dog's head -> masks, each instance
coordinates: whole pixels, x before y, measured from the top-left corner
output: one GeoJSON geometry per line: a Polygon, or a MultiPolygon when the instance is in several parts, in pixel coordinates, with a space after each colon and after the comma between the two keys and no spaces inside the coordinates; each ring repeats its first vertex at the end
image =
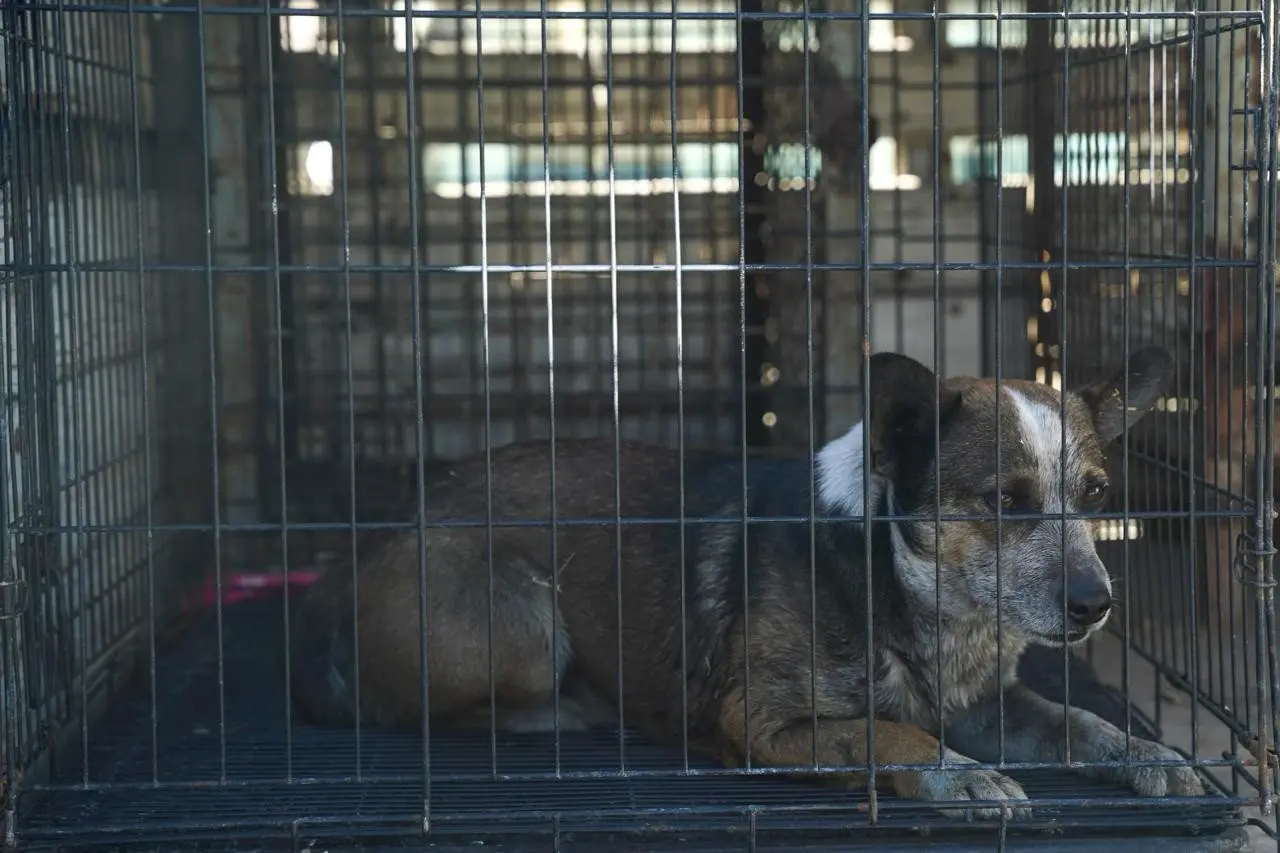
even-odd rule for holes
{"type": "Polygon", "coordinates": [[[944,614],[998,614],[1005,625],[1033,642],[1057,645],[1079,642],[1105,623],[1112,606],[1110,578],[1098,555],[1088,519],[1062,519],[1060,515],[1100,511],[1110,489],[1104,455],[1108,446],[1153,407],[1172,371],[1172,359],[1160,347],[1136,350],[1113,374],[1090,385],[1060,393],[1045,385],[1022,380],[1003,380],[998,393],[994,380],[955,378],[942,382],[924,365],[900,354],[878,354],[871,358],[869,423],[866,430],[874,475],[885,486],[890,514],[913,516],[913,520],[895,525],[896,561],[904,582],[930,597],[940,594],[944,614]],[[985,517],[976,520],[934,521],[934,513],[985,517]]]}

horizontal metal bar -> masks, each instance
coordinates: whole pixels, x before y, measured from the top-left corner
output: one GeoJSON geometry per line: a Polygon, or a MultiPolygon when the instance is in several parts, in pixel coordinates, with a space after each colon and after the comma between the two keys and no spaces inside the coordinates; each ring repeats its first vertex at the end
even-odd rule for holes
{"type": "MultiPolygon", "coordinates": [[[[726,777],[767,777],[796,775],[837,776],[868,769],[865,764],[845,766],[809,765],[651,769],[605,769],[579,771],[569,770],[513,773],[497,772],[464,773],[432,772],[432,782],[449,783],[496,781],[540,781],[682,779],[726,777]]],[[[278,786],[283,782],[301,787],[337,784],[410,784],[421,781],[422,775],[398,774],[343,774],[330,776],[301,776],[251,779],[241,778],[147,782],[97,782],[69,784],[40,784],[29,786],[30,791],[75,791],[92,792],[172,790],[247,789],[278,786]]],[[[980,762],[943,765],[936,763],[909,764],[877,762],[876,769],[884,772],[983,769],[1012,772],[1064,770],[1063,762],[980,762]]],[[[1227,759],[1198,759],[1184,762],[1116,761],[1072,763],[1070,769],[1194,766],[1205,769],[1235,767],[1240,761],[1227,759]]],[[[1186,798],[1178,802],[1194,803],[1196,798],[1186,798]]],[[[1222,799],[1210,798],[1215,805],[1222,799]]]]}
{"type": "MultiPolygon", "coordinates": [[[[88,524],[42,526],[16,524],[10,528],[14,533],[33,535],[61,535],[94,533],[171,532],[280,533],[285,532],[352,531],[398,530],[437,529],[504,529],[549,528],[553,526],[552,518],[501,520],[440,520],[389,522],[311,522],[291,521],[287,524],[222,522],[216,528],[211,524],[100,525],[88,524]]],[[[608,526],[635,526],[741,524],[744,520],[750,524],[837,524],[866,521],[864,517],[748,516],[735,515],[715,517],[670,517],[574,518],[556,517],[554,526],[560,528],[608,526]]],[[[1089,515],[1074,513],[1059,515],[1006,517],[1007,524],[1037,520],[1154,520],[1243,519],[1255,517],[1253,511],[1246,508],[1238,510],[1196,510],[1192,512],[1153,511],[1089,515]]],[[[922,516],[894,515],[876,515],[871,519],[875,523],[935,519],[945,522],[978,521],[995,522],[992,515],[928,515],[922,516]]]]}
{"type": "MultiPolygon", "coordinates": [[[[637,806],[575,811],[532,809],[513,814],[510,809],[477,809],[459,813],[431,811],[432,832],[438,832],[452,823],[486,824],[499,834],[507,826],[527,832],[529,822],[571,820],[583,822],[611,819],[745,817],[850,815],[851,803],[775,804],[762,803],[744,806],[696,805],[681,807],[649,807],[637,806]]],[[[419,834],[422,829],[422,814],[380,816],[352,815],[290,819],[259,819],[231,824],[211,818],[149,821],[144,828],[148,832],[195,830],[244,831],[271,829],[287,829],[293,833],[326,827],[403,825],[407,831],[414,826],[419,834]]],[[[1212,797],[1183,797],[1163,802],[1158,798],[1123,797],[1101,800],[1079,797],[1046,797],[1036,799],[1036,805],[1050,809],[1092,808],[1113,809],[1141,808],[1174,811],[1199,806],[1249,805],[1251,801],[1212,797]]],[[[74,827],[42,826],[28,831],[24,836],[32,840],[72,837],[80,830],[74,827]]],[[[920,811],[921,804],[909,801],[881,800],[878,807],[881,812],[920,811]]],[[[128,835],[140,831],[136,826],[107,824],[97,826],[103,837],[128,835]]],[[[962,819],[938,817],[930,820],[930,827],[964,826],[971,830],[982,827],[962,819]]],[[[987,801],[973,800],[955,804],[964,807],[1000,806],[987,801]]],[[[1060,830],[1069,823],[1069,815],[1054,815],[1054,822],[1060,830]]],[[[866,817],[849,821],[850,825],[865,825],[866,817]]],[[[993,821],[988,826],[989,831],[996,832],[1001,824],[993,821]]]]}
{"type": "MultiPolygon", "coordinates": [[[[818,10],[777,12],[747,10],[722,12],[702,11],[680,11],[674,12],[614,10],[608,11],[536,9],[428,9],[411,7],[407,9],[345,7],[340,14],[344,19],[430,19],[597,20],[710,20],[739,21],[864,20],[863,12],[818,10]]],[[[1261,10],[1226,10],[1007,12],[920,12],[902,11],[864,13],[871,20],[917,20],[922,21],[975,20],[979,21],[1014,20],[1084,21],[1091,20],[1186,20],[1190,21],[1243,19],[1262,24],[1264,17],[1261,10]]],[[[132,6],[120,3],[87,4],[81,3],[34,2],[25,4],[23,8],[38,11],[109,13],[135,12],[159,15],[201,14],[206,17],[232,16],[264,18],[313,17],[338,18],[338,8],[246,7],[212,5],[158,4],[138,3],[132,6]]]]}
{"type": "MultiPolygon", "coordinates": [[[[646,264],[551,264],[551,273],[605,274],[615,271],[625,273],[721,272],[820,271],[852,272],[868,268],[871,272],[890,271],[1003,271],[1026,270],[1034,271],[1137,270],[1186,270],[1192,265],[1204,270],[1220,268],[1257,269],[1257,261],[1242,259],[1207,259],[1178,258],[1158,261],[1141,259],[1096,261],[1068,259],[1056,262],[1014,261],[990,262],[871,262],[866,264],[850,262],[814,262],[810,264],[777,262],[736,264],[730,263],[646,264]]],[[[141,272],[238,273],[379,273],[444,273],[477,275],[486,270],[490,274],[530,273],[545,274],[549,269],[547,264],[420,264],[415,267],[407,264],[213,264],[144,264],[141,272]]],[[[19,275],[39,273],[120,272],[137,271],[137,265],[86,263],[28,265],[0,264],[0,271],[19,275]]]]}

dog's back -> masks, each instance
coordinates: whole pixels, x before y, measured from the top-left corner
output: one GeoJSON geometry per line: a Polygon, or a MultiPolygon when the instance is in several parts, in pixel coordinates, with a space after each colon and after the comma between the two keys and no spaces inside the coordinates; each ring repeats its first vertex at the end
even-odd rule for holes
{"type": "MultiPolygon", "coordinates": [[[[433,716],[467,716],[490,707],[490,669],[498,709],[531,708],[547,702],[570,668],[605,697],[616,698],[618,668],[641,689],[623,689],[627,709],[647,718],[670,714],[670,696],[681,696],[681,541],[680,530],[681,458],[676,451],[624,442],[616,459],[622,487],[616,488],[614,443],[609,440],[557,442],[555,516],[560,520],[553,551],[550,444],[543,442],[520,443],[493,450],[489,467],[483,454],[462,459],[426,481],[427,524],[420,551],[417,531],[398,531],[367,538],[356,570],[331,569],[305,596],[294,621],[294,693],[303,712],[314,720],[347,724],[354,720],[358,672],[361,716],[373,725],[413,726],[422,718],[420,567],[425,566],[426,642],[430,645],[428,681],[433,716]],[[618,583],[627,609],[620,625],[618,583]]],[[[714,672],[716,649],[699,640],[714,633],[708,595],[733,594],[728,590],[698,590],[695,570],[685,591],[690,620],[702,619],[690,633],[689,659],[714,672]]],[[[718,511],[708,483],[710,454],[690,454],[685,457],[686,516],[718,511]]],[[[727,526],[689,525],[685,529],[685,554],[694,554],[706,537],[727,526]]]]}

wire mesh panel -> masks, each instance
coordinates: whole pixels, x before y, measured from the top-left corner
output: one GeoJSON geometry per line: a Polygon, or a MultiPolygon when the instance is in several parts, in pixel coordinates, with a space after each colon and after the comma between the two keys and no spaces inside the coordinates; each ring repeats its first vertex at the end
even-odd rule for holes
{"type": "Polygon", "coordinates": [[[4,737],[0,741],[0,801],[43,754],[51,739],[69,731],[68,750],[87,750],[102,699],[124,679],[136,677],[138,658],[203,566],[208,540],[153,528],[204,522],[212,495],[209,463],[208,322],[201,276],[177,270],[199,262],[198,150],[187,147],[199,109],[191,94],[155,86],[158,62],[172,83],[182,74],[178,59],[194,31],[188,21],[157,29],[114,6],[73,15],[9,5],[2,18],[5,170],[0,191],[1,336],[4,340],[0,426],[4,552],[0,577],[4,737]],[[152,44],[153,31],[169,40],[169,46],[152,44]]]}
{"type": "Polygon", "coordinates": [[[1136,656],[1156,662],[1164,676],[1205,703],[1191,713],[1191,751],[1203,752],[1209,714],[1225,718],[1231,731],[1228,753],[1256,749],[1258,732],[1274,726],[1267,684],[1273,645],[1257,595],[1260,520],[1270,527],[1257,461],[1266,458],[1252,425],[1269,420],[1251,389],[1266,387],[1270,358],[1265,329],[1273,282],[1259,237],[1268,182],[1258,180],[1267,139],[1259,92],[1266,89],[1258,47],[1263,34],[1251,10],[1227,7],[1192,10],[1173,3],[1139,8],[1102,3],[1089,8],[1093,19],[1031,22],[1026,34],[1041,60],[1028,72],[1041,82],[1029,144],[1040,181],[1053,180],[1055,192],[1035,205],[1031,245],[1049,265],[1039,279],[1041,304],[1028,321],[1039,373],[1055,383],[1088,372],[1133,346],[1156,342],[1175,355],[1178,363],[1169,393],[1113,462],[1129,484],[1119,518],[1106,522],[1107,549],[1129,606],[1121,632],[1136,656]]]}
{"type": "Polygon", "coordinates": [[[604,6],[564,8],[543,23],[536,4],[487,7],[482,21],[461,5],[450,16],[394,11],[370,18],[340,19],[290,16],[280,26],[275,106],[288,232],[281,231],[282,262],[336,271],[286,273],[281,298],[293,325],[283,356],[291,376],[284,432],[291,475],[330,471],[347,457],[402,463],[415,457],[415,391],[421,382],[427,454],[446,457],[548,433],[553,398],[558,436],[597,434],[617,419],[624,436],[676,440],[677,352],[683,357],[685,439],[707,445],[733,441],[733,420],[723,415],[740,395],[734,383],[736,272],[738,176],[734,24],[726,20],[699,20],[680,27],[637,15],[659,12],[648,5],[613,10],[631,16],[607,25],[604,6]],[[667,271],[676,259],[695,266],[677,283],[667,271]],[[590,18],[561,16],[582,8],[590,18]]]}
{"type": "Polygon", "coordinates": [[[1270,496],[1271,263],[1274,260],[1275,14],[1256,4],[1184,7],[1155,0],[1023,5],[1018,0],[289,0],[5,7],[0,799],[8,842],[124,844],[1239,850],[1274,835],[1276,665],[1270,496]],[[1155,390],[1162,358],[1141,345],[1160,344],[1174,381],[1155,390]],[[1052,392],[1085,387],[1070,413],[1052,392]]]}

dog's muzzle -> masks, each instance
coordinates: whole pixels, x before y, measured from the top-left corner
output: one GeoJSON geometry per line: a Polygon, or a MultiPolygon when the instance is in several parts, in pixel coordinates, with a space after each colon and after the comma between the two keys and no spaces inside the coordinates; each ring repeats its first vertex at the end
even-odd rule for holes
{"type": "Polygon", "coordinates": [[[1067,630],[1068,636],[1077,632],[1088,632],[1099,626],[1110,614],[1113,604],[1110,590],[1104,579],[1091,572],[1083,573],[1068,578],[1063,604],[1067,620],[1067,630]]]}

